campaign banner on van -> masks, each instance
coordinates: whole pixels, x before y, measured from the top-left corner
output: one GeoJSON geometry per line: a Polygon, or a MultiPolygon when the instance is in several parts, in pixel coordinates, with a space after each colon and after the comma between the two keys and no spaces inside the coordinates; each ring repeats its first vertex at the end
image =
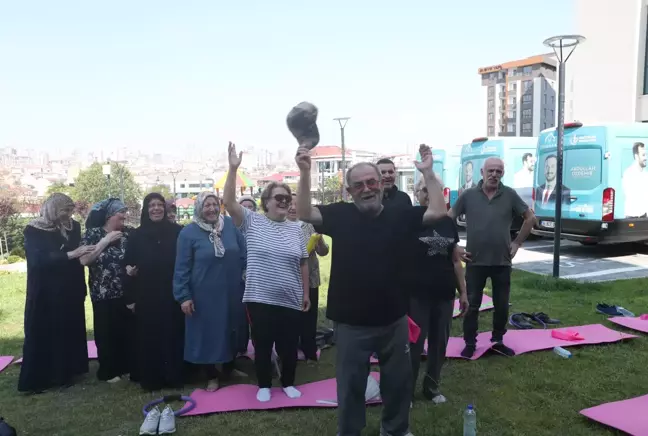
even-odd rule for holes
{"type": "Polygon", "coordinates": [[[539,153],[534,185],[535,195],[534,207],[537,215],[554,215],[556,202],[561,201],[564,218],[600,219],[601,207],[601,199],[600,188],[602,175],[603,151],[598,132],[593,132],[583,127],[573,134],[566,134],[564,138],[563,159],[563,174],[562,189],[559,197],[557,183],[558,160],[556,135],[554,131],[542,134],[539,139],[539,153]]]}
{"type": "Polygon", "coordinates": [[[625,218],[648,218],[648,176],[647,159],[645,143],[638,139],[628,141],[622,145],[620,157],[622,171],[621,178],[622,196],[615,201],[618,208],[615,215],[620,215],[625,218]]]}

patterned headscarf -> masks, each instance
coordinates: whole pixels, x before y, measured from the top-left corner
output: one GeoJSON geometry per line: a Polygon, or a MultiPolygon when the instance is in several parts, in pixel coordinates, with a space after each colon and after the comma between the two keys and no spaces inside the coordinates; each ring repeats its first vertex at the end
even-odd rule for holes
{"type": "Polygon", "coordinates": [[[193,221],[203,230],[209,233],[210,241],[213,243],[216,257],[223,257],[225,253],[225,248],[222,241],[221,236],[224,224],[224,218],[220,212],[218,216],[218,221],[216,224],[212,224],[205,221],[202,215],[204,203],[208,198],[214,198],[220,204],[218,197],[212,192],[205,191],[199,194],[195,200],[193,221]]]}
{"type": "Polygon", "coordinates": [[[70,197],[62,193],[54,193],[42,204],[39,217],[31,221],[28,225],[38,229],[51,232],[58,231],[67,239],[68,238],[68,234],[72,229],[73,224],[71,219],[66,222],[60,222],[58,217],[61,211],[70,207],[74,207],[74,202],[70,197]]]}
{"type": "Polygon", "coordinates": [[[104,226],[108,219],[120,212],[124,212],[128,210],[127,206],[119,199],[115,198],[110,198],[97,203],[92,208],[86,220],[86,229],[102,227],[104,226]]]}
{"type": "Polygon", "coordinates": [[[252,203],[254,207],[254,211],[256,211],[258,206],[255,200],[252,196],[247,195],[243,195],[245,196],[242,196],[238,199],[238,203],[241,204],[246,201],[248,201],[252,203]]]}

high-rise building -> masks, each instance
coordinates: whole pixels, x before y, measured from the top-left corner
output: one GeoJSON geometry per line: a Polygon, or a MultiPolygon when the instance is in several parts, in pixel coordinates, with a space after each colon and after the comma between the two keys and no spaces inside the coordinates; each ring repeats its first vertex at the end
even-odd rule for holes
{"type": "Polygon", "coordinates": [[[640,122],[648,122],[648,59],[647,44],[648,0],[575,0],[574,32],[585,37],[586,41],[578,46],[566,64],[566,105],[565,122],[578,121],[588,124],[640,122]]]}
{"type": "Polygon", "coordinates": [[[487,106],[486,135],[490,137],[497,136],[538,136],[541,131],[555,125],[557,63],[553,53],[534,56],[528,58],[485,67],[478,69],[485,92],[485,102],[487,106]]]}

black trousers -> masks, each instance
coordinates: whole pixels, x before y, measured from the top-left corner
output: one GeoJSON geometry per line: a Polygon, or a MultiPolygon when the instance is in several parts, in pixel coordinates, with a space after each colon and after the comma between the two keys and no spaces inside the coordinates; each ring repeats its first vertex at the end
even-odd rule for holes
{"type": "Polygon", "coordinates": [[[281,383],[283,387],[294,386],[296,369],[301,317],[302,312],[284,307],[259,303],[248,303],[248,310],[250,318],[252,337],[255,348],[255,367],[259,388],[270,388],[272,384],[272,351],[274,345],[281,362],[281,383]]]}
{"type": "Polygon", "coordinates": [[[309,293],[311,304],[311,306],[308,312],[302,312],[301,317],[302,319],[300,335],[300,348],[307,360],[317,360],[317,347],[316,340],[318,316],[319,287],[310,288],[309,293]]]}
{"type": "Polygon", "coordinates": [[[133,348],[133,341],[135,328],[134,315],[126,306],[126,302],[121,298],[93,302],[94,326],[94,334],[98,355],[99,368],[97,374],[99,380],[104,381],[130,373],[132,380],[139,381],[136,373],[135,354],[133,348]]]}
{"type": "Polygon", "coordinates": [[[476,345],[478,326],[479,309],[481,305],[486,280],[490,277],[492,284],[492,289],[494,309],[492,338],[491,342],[501,342],[506,332],[506,324],[508,320],[508,315],[510,294],[511,266],[476,266],[467,264],[466,269],[466,281],[469,304],[469,310],[465,316],[463,326],[465,343],[469,345],[476,345]]]}

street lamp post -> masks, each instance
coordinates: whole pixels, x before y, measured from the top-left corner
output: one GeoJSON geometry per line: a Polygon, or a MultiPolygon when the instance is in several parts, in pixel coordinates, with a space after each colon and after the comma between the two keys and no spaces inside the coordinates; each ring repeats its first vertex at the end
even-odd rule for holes
{"type": "Polygon", "coordinates": [[[560,247],[562,223],[563,162],[564,126],[565,86],[565,65],[567,61],[573,53],[577,45],[585,41],[585,37],[578,35],[559,35],[547,39],[542,43],[546,46],[552,48],[559,62],[559,75],[558,86],[559,92],[557,113],[557,148],[556,152],[557,160],[556,200],[555,205],[554,236],[553,261],[553,278],[559,278],[560,266],[560,247]]]}
{"type": "Polygon", "coordinates": [[[182,167],[176,170],[171,170],[170,169],[169,174],[171,174],[173,182],[173,194],[174,202],[177,198],[176,185],[176,178],[178,174],[182,171],[182,167]]]}
{"type": "Polygon", "coordinates": [[[102,165],[102,171],[103,175],[107,178],[109,194],[109,198],[110,197],[112,196],[111,187],[111,165],[109,161],[106,164],[102,165]]]}
{"type": "Polygon", "coordinates": [[[346,200],[346,191],[344,187],[346,183],[346,159],[345,136],[345,128],[348,121],[351,117],[341,117],[337,118],[334,118],[334,121],[338,121],[340,127],[341,135],[341,143],[342,165],[342,174],[341,195],[343,200],[346,200]]]}

